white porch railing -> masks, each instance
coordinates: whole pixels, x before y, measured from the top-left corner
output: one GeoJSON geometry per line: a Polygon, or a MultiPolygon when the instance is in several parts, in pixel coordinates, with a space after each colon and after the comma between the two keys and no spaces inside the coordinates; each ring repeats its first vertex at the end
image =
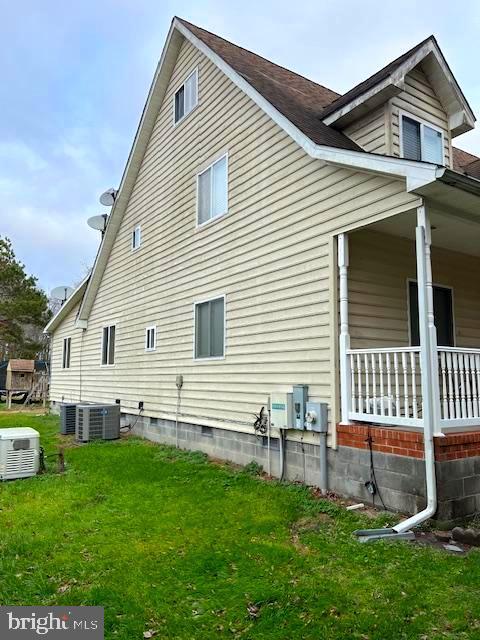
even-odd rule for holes
{"type": "Polygon", "coordinates": [[[438,347],[440,384],[440,414],[442,427],[480,425],[480,349],[473,349],[446,347],[438,347]]]}
{"type": "MultiPolygon", "coordinates": [[[[403,348],[353,349],[347,350],[348,372],[350,380],[349,419],[389,425],[410,426],[422,426],[423,409],[422,405],[420,347],[403,348]]],[[[440,409],[440,427],[480,426],[480,349],[473,349],[446,347],[438,347],[440,397],[437,399],[440,409]]]]}
{"type": "Polygon", "coordinates": [[[351,392],[349,418],[353,420],[368,421],[382,424],[422,426],[422,410],[420,352],[420,347],[410,347],[408,348],[361,349],[348,349],[347,353],[351,383],[351,392]]]}

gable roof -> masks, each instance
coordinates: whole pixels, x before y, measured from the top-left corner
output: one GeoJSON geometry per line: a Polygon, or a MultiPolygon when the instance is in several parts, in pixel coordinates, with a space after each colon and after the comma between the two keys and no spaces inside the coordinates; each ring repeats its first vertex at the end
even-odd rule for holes
{"type": "Polygon", "coordinates": [[[344,126],[402,91],[404,87],[405,78],[417,65],[421,64],[429,79],[449,118],[449,124],[452,136],[456,136],[474,128],[475,116],[452,72],[434,36],[431,35],[340,97],[336,101],[325,107],[321,117],[327,125],[344,126]]]}
{"type": "Polygon", "coordinates": [[[44,333],[51,334],[82,298],[86,290],[90,275],[87,275],[81,282],[66,301],[63,304],[57,312],[50,320],[44,329],[44,333]]]}
{"type": "MultiPolygon", "coordinates": [[[[158,64],[110,216],[101,246],[96,258],[90,278],[84,285],[85,289],[76,322],[77,327],[86,328],[89,315],[119,228],[126,210],[181,46],[186,39],[218,68],[283,130],[312,158],[341,167],[406,180],[406,191],[414,191],[432,183],[445,173],[445,168],[430,163],[371,153],[365,151],[342,133],[322,122],[320,116],[322,111],[338,94],[326,88],[266,60],[184,20],[174,18],[158,64]],[[317,103],[324,106],[317,109],[317,103]]],[[[45,329],[52,331],[58,326],[57,315],[45,329]]]]}
{"type": "Polygon", "coordinates": [[[406,61],[413,55],[421,49],[423,45],[431,39],[435,40],[434,36],[430,36],[416,45],[406,52],[388,64],[368,78],[358,84],[324,108],[322,115],[322,119],[344,106],[348,104],[372,88],[379,84],[393,73],[406,61]]]}
{"type": "Polygon", "coordinates": [[[306,78],[273,63],[260,56],[230,42],[183,19],[177,19],[182,24],[221,58],[274,106],[283,115],[315,143],[344,149],[361,150],[359,146],[342,133],[324,124],[320,118],[323,108],[338,98],[339,94],[306,78]]]}
{"type": "Polygon", "coordinates": [[[34,372],[34,360],[24,359],[10,359],[8,365],[8,369],[12,371],[19,372],[34,372]]]}

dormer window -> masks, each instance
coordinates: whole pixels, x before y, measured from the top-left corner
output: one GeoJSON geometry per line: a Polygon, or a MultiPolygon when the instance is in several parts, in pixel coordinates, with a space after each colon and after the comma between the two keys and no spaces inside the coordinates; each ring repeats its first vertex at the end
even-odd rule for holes
{"type": "Polygon", "coordinates": [[[198,73],[196,68],[188,77],[179,89],[176,91],[174,99],[174,119],[176,125],[178,123],[184,118],[197,106],[198,98],[198,73]]]}
{"type": "Polygon", "coordinates": [[[444,164],[443,140],[443,135],[442,131],[416,119],[406,115],[401,115],[401,141],[402,157],[407,159],[424,161],[442,165],[444,164]]]}

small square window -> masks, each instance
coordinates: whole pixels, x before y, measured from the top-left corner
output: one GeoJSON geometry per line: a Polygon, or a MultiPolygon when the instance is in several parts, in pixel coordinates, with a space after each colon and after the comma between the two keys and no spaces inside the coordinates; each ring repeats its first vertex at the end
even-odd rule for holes
{"type": "Polygon", "coordinates": [[[176,91],[174,99],[174,120],[176,124],[189,114],[196,106],[198,102],[198,71],[195,69],[186,80],[182,86],[176,91]]]}
{"type": "Polygon", "coordinates": [[[225,324],[225,299],[222,297],[217,299],[195,304],[195,358],[199,359],[208,358],[223,358],[225,350],[224,342],[225,324]]]}
{"type": "Polygon", "coordinates": [[[145,334],[145,351],[154,351],[156,348],[156,326],[146,327],[145,334]]]}
{"type": "Polygon", "coordinates": [[[138,249],[141,245],[141,229],[140,225],[139,225],[134,228],[134,229],[132,233],[132,250],[134,250],[138,249]]]}
{"type": "Polygon", "coordinates": [[[429,162],[441,165],[444,163],[443,144],[443,137],[442,132],[426,124],[406,115],[401,115],[401,133],[402,155],[405,159],[418,160],[429,162]]]}

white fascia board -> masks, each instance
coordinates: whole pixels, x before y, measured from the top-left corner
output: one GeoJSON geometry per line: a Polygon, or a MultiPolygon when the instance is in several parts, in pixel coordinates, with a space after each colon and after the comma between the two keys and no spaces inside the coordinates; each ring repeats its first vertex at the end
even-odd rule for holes
{"type": "MultiPolygon", "coordinates": [[[[406,61],[384,80],[347,104],[333,112],[323,119],[324,124],[330,125],[337,121],[377,94],[386,90],[389,86],[396,87],[398,91],[402,90],[404,86],[405,76],[410,72],[429,54],[433,54],[458,102],[461,109],[462,118],[470,129],[474,127],[475,117],[464,96],[457,82],[434,41],[428,40],[416,53],[409,57],[406,61]]],[[[456,118],[460,117],[456,114],[456,118]]]]}
{"type": "MultiPolygon", "coordinates": [[[[79,310],[76,326],[80,326],[80,322],[88,320],[91,308],[116,236],[129,201],[132,190],[146,150],[155,121],[165,93],[167,81],[165,77],[168,73],[168,62],[175,58],[178,51],[171,51],[176,29],[174,23],[172,23],[152,82],[122,178],[114,204],[111,211],[100,250],[96,257],[89,283],[79,310]],[[163,81],[163,91],[159,91],[163,81]]],[[[179,42],[175,45],[179,50],[179,42]]]]}
{"type": "Polygon", "coordinates": [[[64,318],[81,298],[83,296],[86,289],[88,280],[90,276],[89,275],[84,278],[71,295],[64,303],[57,312],[50,320],[43,330],[43,333],[48,334],[53,333],[58,326],[62,322],[64,318]]]}
{"type": "Polygon", "coordinates": [[[97,256],[79,312],[76,326],[85,328],[104,270],[124,214],[160,107],[163,99],[170,74],[168,67],[173,65],[178,53],[179,43],[176,39],[176,32],[190,42],[248,96],[310,156],[321,162],[361,171],[376,173],[401,179],[405,177],[408,191],[426,184],[435,179],[436,165],[433,165],[359,151],[344,150],[316,144],[296,127],[241,76],[179,21],[174,18],[153,80],[142,116],[115,201],[111,211],[101,248],[97,256]]]}
{"type": "Polygon", "coordinates": [[[422,184],[435,179],[436,165],[358,151],[340,149],[316,144],[303,133],[284,116],[239,74],[181,23],[175,20],[174,25],[179,31],[232,81],[245,93],[296,142],[311,157],[328,163],[369,172],[375,172],[407,179],[407,188],[409,179],[422,184]]]}

